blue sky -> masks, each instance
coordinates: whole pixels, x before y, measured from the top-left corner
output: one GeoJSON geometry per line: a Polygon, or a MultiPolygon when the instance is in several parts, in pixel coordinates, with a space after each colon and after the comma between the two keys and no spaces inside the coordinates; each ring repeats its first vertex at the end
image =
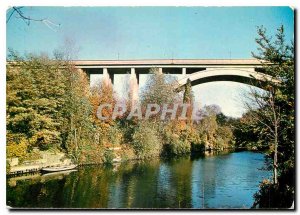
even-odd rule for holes
{"type": "MultiPolygon", "coordinates": [[[[292,40],[294,33],[294,23],[293,10],[287,7],[154,7],[23,7],[23,13],[34,18],[46,18],[56,25],[50,24],[50,28],[41,23],[33,22],[28,26],[21,20],[14,15],[7,24],[7,47],[13,48],[21,53],[30,52],[47,52],[51,54],[54,49],[60,47],[66,38],[73,40],[79,48],[78,59],[122,59],[157,59],[176,58],[180,59],[213,58],[251,58],[251,52],[256,50],[255,39],[256,35],[256,26],[264,25],[272,35],[282,23],[285,27],[287,40],[292,40]],[[55,26],[60,23],[60,27],[55,26]]],[[[216,104],[220,105],[224,113],[231,116],[240,116],[244,111],[239,97],[242,91],[247,90],[247,85],[230,82],[214,82],[193,87],[197,100],[203,104],[216,104]]],[[[116,79],[116,91],[121,93],[123,76],[116,79]]],[[[8,9],[7,17],[11,14],[8,9]]]]}

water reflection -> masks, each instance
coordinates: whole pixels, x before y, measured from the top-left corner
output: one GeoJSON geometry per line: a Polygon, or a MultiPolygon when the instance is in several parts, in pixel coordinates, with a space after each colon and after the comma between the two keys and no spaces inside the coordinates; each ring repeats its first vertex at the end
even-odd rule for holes
{"type": "Polygon", "coordinates": [[[264,158],[262,154],[250,152],[239,152],[218,155],[185,157],[175,159],[132,162],[111,167],[95,166],[88,166],[80,168],[76,171],[65,174],[43,176],[37,175],[31,177],[7,179],[7,204],[14,207],[62,208],[236,208],[251,207],[253,200],[253,195],[258,188],[258,184],[263,178],[270,177],[271,173],[265,170],[258,170],[263,166],[264,158]]]}

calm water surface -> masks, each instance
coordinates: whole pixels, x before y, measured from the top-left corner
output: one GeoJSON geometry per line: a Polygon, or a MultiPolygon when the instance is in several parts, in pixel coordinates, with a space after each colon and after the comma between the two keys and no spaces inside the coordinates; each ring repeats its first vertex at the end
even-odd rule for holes
{"type": "Polygon", "coordinates": [[[264,165],[264,154],[249,152],[236,152],[219,155],[194,158],[185,157],[168,160],[155,160],[139,162],[130,162],[111,167],[95,166],[80,167],[77,171],[44,175],[36,175],[11,178],[7,180],[7,205],[14,207],[63,208],[250,208],[253,203],[253,195],[258,189],[259,182],[264,178],[271,178],[271,172],[261,169],[264,165]]]}

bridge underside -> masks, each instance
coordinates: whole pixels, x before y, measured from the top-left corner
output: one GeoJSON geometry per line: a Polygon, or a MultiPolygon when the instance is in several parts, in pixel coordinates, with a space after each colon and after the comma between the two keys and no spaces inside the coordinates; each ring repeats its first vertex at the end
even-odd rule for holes
{"type": "Polygon", "coordinates": [[[206,68],[196,67],[198,68],[176,68],[168,67],[164,68],[160,67],[142,67],[134,68],[126,67],[128,68],[123,67],[125,68],[105,68],[107,69],[99,68],[80,68],[85,72],[86,72],[89,77],[93,74],[103,74],[107,73],[113,84],[114,82],[114,75],[123,74],[129,74],[133,73],[137,76],[136,77],[139,84],[139,75],[144,74],[151,74],[151,69],[156,68],[156,69],[160,69],[162,73],[166,74],[183,75],[193,74],[193,73],[206,70],[206,68]]]}
{"type": "Polygon", "coordinates": [[[249,78],[240,76],[232,75],[220,75],[218,76],[212,76],[199,79],[192,81],[191,80],[191,85],[193,86],[197,85],[211,82],[224,81],[229,81],[241,83],[250,85],[255,86],[260,88],[264,86],[265,84],[265,82],[257,80],[253,78],[249,78]]]}
{"type": "MultiPolygon", "coordinates": [[[[111,68],[105,70],[107,71],[103,71],[103,69],[89,68],[87,68],[81,69],[87,73],[89,77],[93,74],[107,74],[111,80],[112,83],[114,83],[114,75],[123,74],[130,74],[134,73],[137,79],[137,80],[139,84],[139,76],[142,74],[151,74],[151,68],[111,68]]],[[[193,86],[196,85],[210,82],[219,81],[230,81],[248,84],[250,85],[261,86],[259,85],[263,82],[262,81],[258,81],[254,78],[246,77],[238,75],[227,75],[225,72],[225,75],[212,75],[208,77],[199,78],[199,79],[191,81],[193,86]]],[[[183,72],[181,68],[161,68],[161,72],[165,74],[183,75],[183,77],[187,77],[187,78],[192,75],[199,72],[204,71],[206,72],[206,68],[187,68],[183,72]]],[[[252,70],[255,71],[255,69],[252,70]]]]}

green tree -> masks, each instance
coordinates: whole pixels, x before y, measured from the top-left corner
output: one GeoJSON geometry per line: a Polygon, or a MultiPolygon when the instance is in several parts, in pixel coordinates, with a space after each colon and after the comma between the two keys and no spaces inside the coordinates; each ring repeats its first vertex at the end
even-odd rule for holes
{"type": "Polygon", "coordinates": [[[265,130],[258,129],[254,120],[251,113],[247,112],[242,117],[231,122],[233,129],[234,136],[236,141],[235,145],[236,149],[244,149],[251,150],[255,149],[260,150],[268,149],[268,142],[263,139],[261,133],[265,130]]]}
{"type": "Polygon", "coordinates": [[[43,55],[37,56],[33,55],[29,55],[23,58],[12,51],[7,66],[7,145],[8,155],[21,155],[20,151],[30,151],[32,147],[38,147],[42,150],[53,148],[60,150],[64,150],[77,161],[82,148],[93,140],[93,134],[92,107],[90,103],[90,92],[88,80],[86,74],[82,71],[75,68],[69,61],[62,58],[51,59],[43,55]]]}
{"type": "Polygon", "coordinates": [[[63,116],[62,131],[62,138],[63,136],[62,146],[68,153],[72,157],[78,162],[81,154],[82,150],[94,140],[94,129],[92,117],[92,106],[90,102],[90,96],[89,85],[88,81],[87,76],[83,71],[77,69],[71,64],[65,61],[65,68],[64,72],[66,89],[67,89],[64,95],[65,102],[62,111],[63,116]]]}
{"type": "Polygon", "coordinates": [[[191,124],[193,123],[191,119],[193,110],[194,99],[193,90],[192,92],[192,87],[190,79],[188,79],[186,84],[184,88],[183,101],[184,104],[188,104],[190,106],[187,109],[187,120],[189,125],[193,125],[191,124]]]}
{"type": "Polygon", "coordinates": [[[185,89],[183,97],[183,102],[186,103],[191,103],[193,99],[192,87],[190,79],[188,79],[186,85],[185,84],[185,89]]]}
{"type": "Polygon", "coordinates": [[[36,145],[42,149],[46,149],[50,147],[59,147],[61,141],[60,130],[62,115],[62,110],[64,102],[65,83],[60,64],[52,61],[46,56],[37,56],[29,55],[24,58],[19,57],[16,53],[11,52],[10,61],[7,65],[7,132],[15,137],[24,137],[28,139],[28,143],[31,147],[36,145]]]}
{"type": "MultiPolygon", "coordinates": [[[[266,74],[272,76],[282,83],[276,84],[266,81],[261,87],[266,93],[259,93],[256,91],[252,91],[252,100],[256,107],[248,105],[253,122],[257,130],[260,130],[260,139],[270,144],[270,155],[272,155],[273,162],[272,166],[273,170],[273,182],[271,185],[276,190],[282,192],[281,199],[287,199],[283,195],[293,195],[294,189],[294,180],[280,180],[288,174],[294,178],[294,168],[295,156],[294,151],[295,147],[294,120],[294,73],[294,45],[292,41],[289,45],[285,40],[284,27],[280,26],[277,30],[275,40],[268,36],[264,27],[258,27],[258,37],[256,41],[258,45],[258,53],[253,53],[253,56],[261,61],[263,65],[262,71],[266,74]]],[[[261,208],[266,206],[260,201],[261,208]]],[[[285,205],[291,205],[291,201],[285,205]]],[[[277,204],[272,206],[278,207],[277,204]]]]}
{"type": "Polygon", "coordinates": [[[162,148],[161,140],[159,137],[156,127],[154,123],[145,121],[146,122],[140,121],[136,127],[133,136],[133,140],[132,144],[138,159],[150,158],[159,156],[161,152],[161,146],[162,148]]]}
{"type": "Polygon", "coordinates": [[[141,96],[141,100],[142,104],[147,104],[154,103],[159,105],[166,104],[171,104],[175,102],[178,98],[177,92],[175,90],[177,86],[175,79],[162,73],[159,73],[158,69],[151,69],[151,75],[148,79],[146,83],[146,85],[143,91],[141,96]]]}

